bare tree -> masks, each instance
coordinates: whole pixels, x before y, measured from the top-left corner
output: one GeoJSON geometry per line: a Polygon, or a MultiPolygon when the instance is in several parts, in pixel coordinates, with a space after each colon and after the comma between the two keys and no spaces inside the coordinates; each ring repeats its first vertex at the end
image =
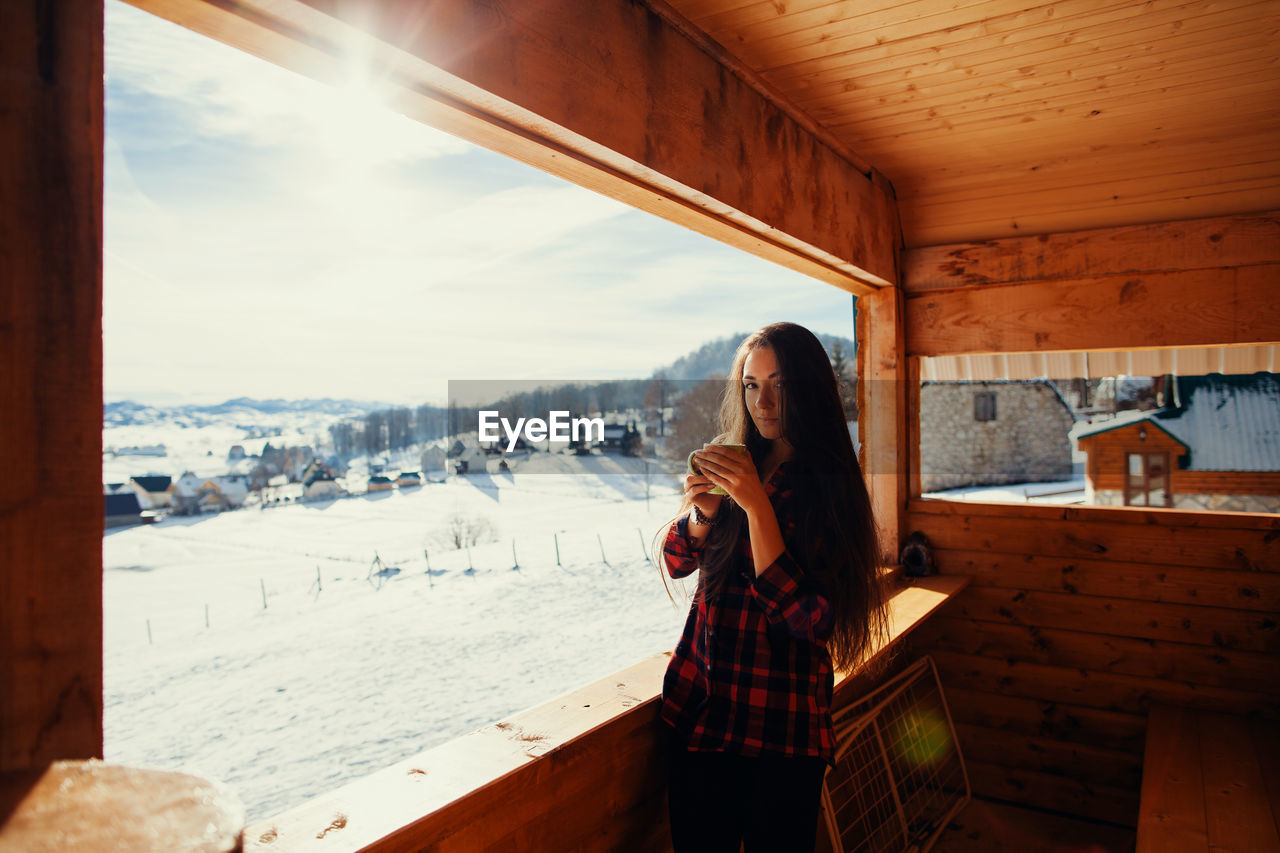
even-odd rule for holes
{"type": "Polygon", "coordinates": [[[711,377],[693,386],[674,403],[670,435],[665,444],[665,456],[674,463],[683,463],[689,453],[710,441],[719,433],[718,418],[725,381],[724,377],[711,377]]]}
{"type": "Polygon", "coordinates": [[[664,372],[659,372],[649,385],[646,391],[643,404],[646,409],[656,410],[659,420],[659,436],[666,436],[665,410],[667,406],[671,388],[671,383],[664,372]]]}

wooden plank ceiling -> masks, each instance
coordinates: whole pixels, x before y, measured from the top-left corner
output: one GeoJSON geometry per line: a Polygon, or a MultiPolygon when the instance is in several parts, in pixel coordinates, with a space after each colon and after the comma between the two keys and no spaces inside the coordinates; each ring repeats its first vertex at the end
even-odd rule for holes
{"type": "Polygon", "coordinates": [[[1275,0],[814,0],[666,0],[671,7],[757,75],[781,98],[812,118],[842,146],[886,175],[896,189],[908,247],[1280,209],[1280,3],[1275,0]]]}

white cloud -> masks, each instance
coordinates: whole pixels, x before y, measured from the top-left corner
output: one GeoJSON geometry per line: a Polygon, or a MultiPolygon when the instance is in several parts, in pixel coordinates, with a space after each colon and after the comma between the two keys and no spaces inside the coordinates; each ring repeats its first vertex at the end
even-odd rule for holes
{"type": "Polygon", "coordinates": [[[849,295],[464,143],[113,1],[107,5],[108,107],[105,200],[105,378],[107,391],[150,389],[204,396],[344,396],[404,401],[442,397],[448,378],[593,378],[641,376],[714,338],[788,318],[822,331],[850,334],[849,295]]]}
{"type": "Polygon", "coordinates": [[[106,4],[106,63],[109,92],[124,91],[144,94],[186,107],[189,137],[223,138],[257,146],[285,146],[304,156],[359,156],[376,161],[413,159],[459,153],[470,148],[469,143],[378,106],[374,87],[363,85],[356,71],[346,89],[328,86],[206,38],[153,15],[112,0],[106,4]]]}

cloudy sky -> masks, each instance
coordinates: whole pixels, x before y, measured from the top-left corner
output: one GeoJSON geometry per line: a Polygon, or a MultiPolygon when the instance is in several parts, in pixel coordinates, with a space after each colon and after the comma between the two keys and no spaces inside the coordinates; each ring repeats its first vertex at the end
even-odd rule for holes
{"type": "Polygon", "coordinates": [[[107,94],[104,290],[105,383],[107,400],[216,402],[231,397],[347,397],[410,403],[444,398],[447,379],[585,379],[642,377],[713,338],[787,319],[819,331],[851,336],[851,301],[847,294],[383,109],[353,80],[344,89],[324,86],[119,3],[108,0],[106,37],[107,94]]]}

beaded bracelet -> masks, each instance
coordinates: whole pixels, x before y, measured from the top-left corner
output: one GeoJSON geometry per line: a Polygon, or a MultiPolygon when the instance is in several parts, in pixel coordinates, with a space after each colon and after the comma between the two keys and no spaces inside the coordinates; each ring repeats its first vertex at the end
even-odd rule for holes
{"type": "Polygon", "coordinates": [[[695,523],[707,526],[714,526],[719,516],[718,512],[716,516],[706,516],[696,504],[694,504],[695,516],[695,523]]]}

